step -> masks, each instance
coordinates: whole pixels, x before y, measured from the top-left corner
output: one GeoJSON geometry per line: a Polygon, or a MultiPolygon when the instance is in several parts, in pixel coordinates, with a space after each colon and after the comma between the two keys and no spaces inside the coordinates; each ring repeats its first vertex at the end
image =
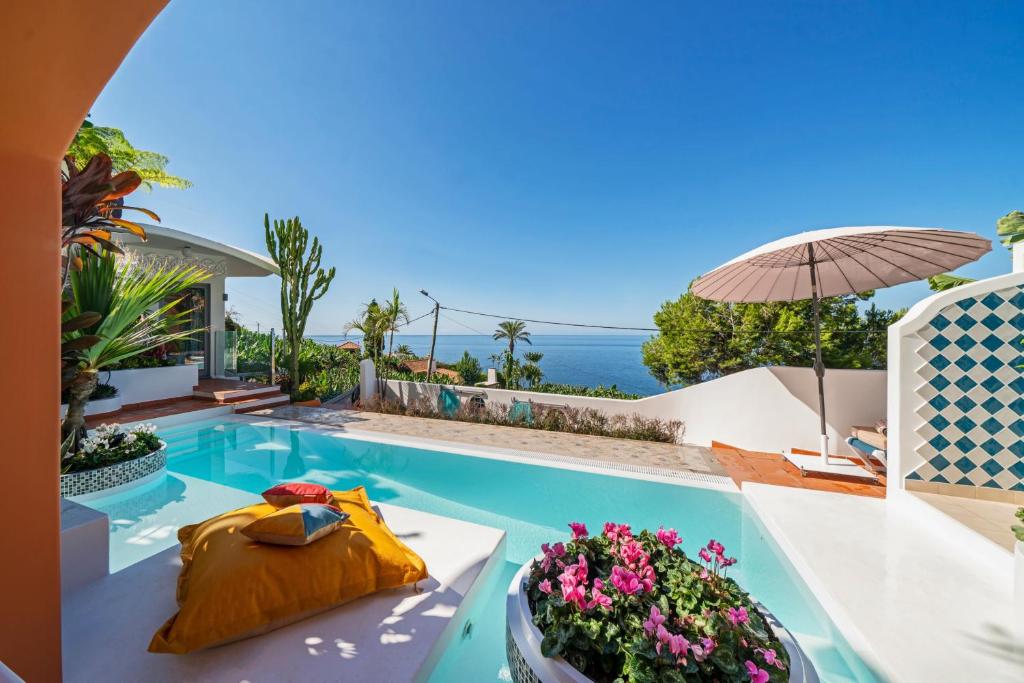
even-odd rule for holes
{"type": "Polygon", "coordinates": [[[193,397],[215,401],[221,403],[234,403],[270,395],[281,394],[281,389],[277,386],[267,386],[261,387],[256,386],[234,389],[212,390],[195,389],[193,392],[193,397]]]}
{"type": "Polygon", "coordinates": [[[280,393],[276,396],[254,399],[237,404],[233,411],[236,413],[244,413],[267,408],[290,404],[290,396],[280,393]]]}

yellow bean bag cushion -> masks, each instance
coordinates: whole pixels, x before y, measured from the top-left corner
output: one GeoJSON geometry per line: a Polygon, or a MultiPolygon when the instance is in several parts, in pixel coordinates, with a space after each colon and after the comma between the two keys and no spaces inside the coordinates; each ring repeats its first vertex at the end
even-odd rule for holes
{"type": "Polygon", "coordinates": [[[256,542],[240,533],[248,524],[277,510],[271,504],[261,503],[229,512],[179,530],[183,567],[176,586],[179,611],[156,632],[149,646],[149,652],[182,654],[258,635],[374,592],[420,581],[428,576],[424,561],[394,536],[371,508],[363,486],[346,492],[334,492],[333,504],[349,515],[337,530],[312,544],[300,546],[280,546],[256,542]]]}

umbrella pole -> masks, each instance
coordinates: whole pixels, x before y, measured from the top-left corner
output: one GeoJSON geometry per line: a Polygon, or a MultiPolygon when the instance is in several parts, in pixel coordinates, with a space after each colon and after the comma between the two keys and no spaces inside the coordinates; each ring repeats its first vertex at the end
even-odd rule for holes
{"type": "Polygon", "coordinates": [[[824,390],[824,367],[822,359],[822,350],[820,330],[820,307],[817,286],[816,264],[814,256],[813,243],[808,243],[808,250],[812,296],[812,303],[815,349],[814,369],[817,379],[819,406],[820,430],[820,457],[824,465],[829,465],[828,448],[828,439],[826,421],[824,390]]]}

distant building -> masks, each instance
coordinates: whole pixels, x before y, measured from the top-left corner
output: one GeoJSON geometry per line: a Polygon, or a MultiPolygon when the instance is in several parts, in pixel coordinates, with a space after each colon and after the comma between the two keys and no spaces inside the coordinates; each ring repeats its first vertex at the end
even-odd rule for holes
{"type": "MultiPolygon", "coordinates": [[[[416,374],[427,374],[428,359],[411,359],[403,361],[399,367],[416,374]]],[[[456,383],[461,383],[462,379],[458,372],[445,368],[438,368],[435,360],[434,365],[434,374],[449,377],[456,383]]]]}
{"type": "Polygon", "coordinates": [[[337,344],[337,347],[343,350],[356,352],[357,353],[361,351],[360,345],[356,342],[349,340],[344,341],[344,342],[337,344]]]}

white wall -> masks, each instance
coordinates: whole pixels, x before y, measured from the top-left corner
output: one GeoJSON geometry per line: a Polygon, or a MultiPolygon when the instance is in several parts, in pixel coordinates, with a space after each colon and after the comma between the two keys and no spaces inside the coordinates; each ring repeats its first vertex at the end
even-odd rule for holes
{"type": "Polygon", "coordinates": [[[166,399],[192,396],[194,386],[198,384],[198,365],[181,365],[177,366],[120,370],[110,372],[110,380],[105,380],[105,374],[101,373],[100,379],[116,387],[121,395],[122,405],[126,405],[166,399]]]}
{"type": "MultiPolygon", "coordinates": [[[[818,450],[817,388],[815,375],[810,368],[774,367],[749,370],[663,394],[636,400],[606,399],[464,386],[463,391],[482,393],[487,401],[509,405],[513,399],[596,409],[609,414],[640,415],[684,422],[684,442],[708,446],[713,440],[745,449],[774,452],[792,448],[818,450]]],[[[886,414],[886,372],[866,370],[829,370],[825,377],[827,423],[833,453],[851,453],[844,440],[854,424],[872,425],[886,414]]],[[[435,402],[440,385],[390,380],[387,389],[389,398],[407,401],[421,399],[435,402]]]]}

